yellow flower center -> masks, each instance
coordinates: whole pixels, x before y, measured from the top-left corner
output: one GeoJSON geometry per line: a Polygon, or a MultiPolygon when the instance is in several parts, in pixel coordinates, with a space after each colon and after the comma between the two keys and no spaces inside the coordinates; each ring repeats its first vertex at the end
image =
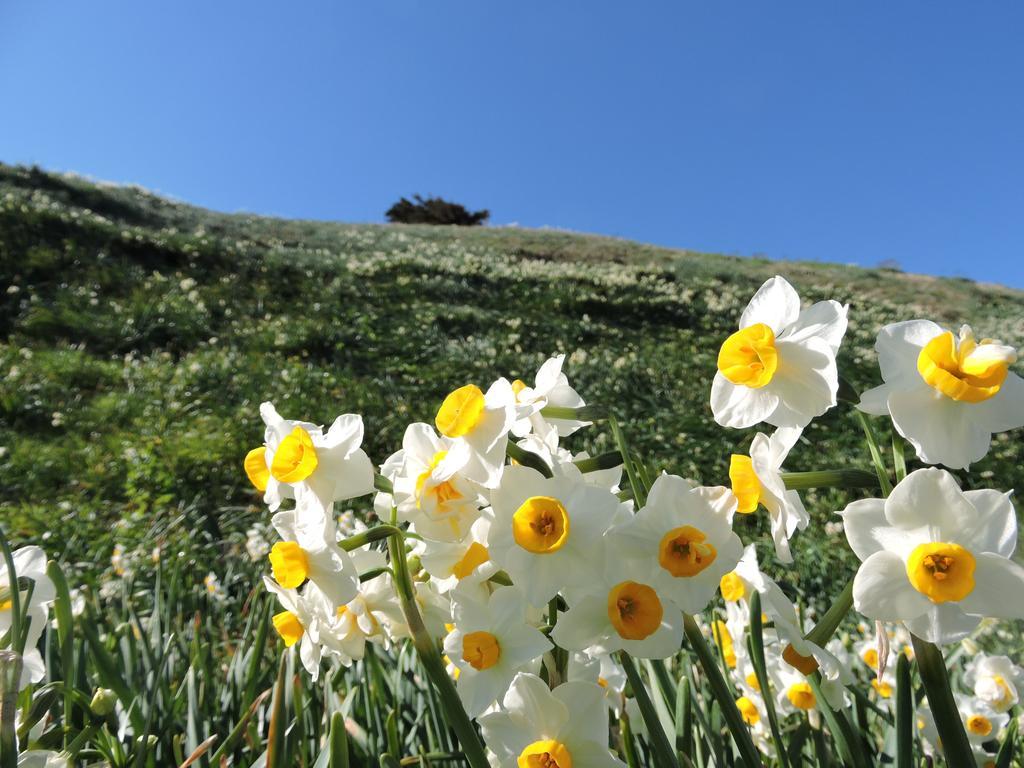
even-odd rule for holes
{"type": "Polygon", "coordinates": [[[13,600],[8,598],[9,599],[0,600],[0,612],[4,612],[12,610],[13,604],[13,600]]]}
{"type": "Polygon", "coordinates": [[[906,566],[908,577],[913,587],[936,603],[941,603],[962,600],[974,590],[975,559],[970,552],[957,544],[940,542],[920,544],[913,550],[908,558],[906,566]]]}
{"type": "Polygon", "coordinates": [[[244,468],[247,476],[258,491],[265,492],[270,476],[270,471],[267,466],[266,461],[266,446],[261,446],[248,452],[244,460],[244,468]]]}
{"type": "Polygon", "coordinates": [[[917,364],[918,370],[924,381],[935,389],[953,400],[971,403],[982,402],[997,394],[1008,374],[1008,366],[1016,361],[1016,353],[1010,348],[983,340],[979,346],[970,335],[960,339],[959,347],[952,332],[947,331],[935,337],[924,346],[919,354],[917,364]]]}
{"type": "Polygon", "coordinates": [[[457,579],[461,580],[471,574],[475,569],[489,560],[489,552],[487,548],[478,542],[472,542],[464,555],[452,568],[452,573],[457,579]]]}
{"type": "Polygon", "coordinates": [[[778,360],[774,333],[770,327],[761,322],[735,332],[723,343],[718,356],[718,370],[732,383],[753,388],[763,387],[771,381],[778,367],[778,360]]]}
{"type": "Polygon", "coordinates": [[[513,516],[512,522],[514,539],[519,546],[534,554],[550,554],[562,548],[568,539],[570,528],[570,521],[565,507],[555,498],[543,496],[533,496],[524,501],[513,516]]]}
{"type": "Polygon", "coordinates": [[[811,655],[803,655],[796,651],[792,644],[788,644],[783,652],[783,660],[806,676],[814,673],[819,667],[817,660],[811,655]]]}
{"type": "Polygon", "coordinates": [[[281,586],[287,589],[296,589],[309,577],[309,561],[306,553],[296,542],[277,542],[273,546],[269,556],[274,578],[281,586]]]}
{"type": "Polygon", "coordinates": [[[795,707],[802,710],[808,710],[814,708],[816,703],[816,699],[810,684],[806,682],[798,682],[789,686],[786,692],[786,695],[791,704],[795,707]]]}
{"type": "Polygon", "coordinates": [[[608,681],[603,677],[599,676],[597,680],[598,685],[603,688],[607,689],[609,685],[608,681]]]}
{"type": "Polygon", "coordinates": [[[980,714],[975,714],[968,717],[966,723],[967,730],[973,735],[982,737],[986,737],[990,735],[993,729],[992,721],[980,714]]]}
{"type": "Polygon", "coordinates": [[[485,631],[476,631],[463,636],[463,659],[471,665],[475,670],[485,670],[491,668],[498,662],[501,652],[499,641],[493,634],[485,631]]]}
{"type": "Polygon", "coordinates": [[[649,586],[631,581],[623,581],[609,591],[607,603],[607,612],[614,629],[622,638],[632,640],[641,640],[653,634],[660,626],[664,613],[662,604],[655,591],[649,586]]]}
{"type": "Polygon", "coordinates": [[[433,472],[447,455],[447,451],[438,451],[432,458],[428,468],[417,477],[416,488],[417,508],[421,508],[423,496],[428,495],[433,496],[438,506],[443,507],[449,502],[460,499],[462,495],[451,481],[447,480],[431,486],[427,486],[433,472]]]}
{"type": "Polygon", "coordinates": [[[746,676],[745,681],[748,686],[755,691],[760,692],[760,684],[755,673],[751,672],[746,676]]]}
{"type": "Polygon", "coordinates": [[[720,581],[720,588],[723,599],[729,602],[737,602],[745,596],[746,592],[745,584],[742,578],[734,571],[724,575],[720,581]]]}
{"type": "Polygon", "coordinates": [[[736,705],[745,723],[749,725],[755,725],[760,719],[760,714],[755,704],[747,697],[744,696],[736,700],[736,705]]]}
{"type": "Polygon", "coordinates": [[[565,745],[552,739],[547,739],[534,742],[523,749],[517,760],[517,768],[572,768],[572,757],[565,745]]]}
{"type": "Polygon", "coordinates": [[[297,483],[309,477],[314,471],[318,465],[318,458],[309,433],[302,427],[296,426],[292,431],[280,444],[275,452],[270,469],[270,473],[274,478],[283,483],[297,483]]]}
{"type": "Polygon", "coordinates": [[[877,650],[873,648],[869,648],[863,651],[862,656],[863,661],[871,668],[877,670],[878,667],[879,657],[877,650]]]}
{"type": "Polygon", "coordinates": [[[880,697],[887,699],[891,697],[893,692],[892,686],[888,683],[883,681],[880,681],[876,678],[872,678],[871,683],[872,687],[880,697]]]}
{"type": "Polygon", "coordinates": [[[748,514],[755,512],[759,504],[762,488],[761,484],[752,466],[752,459],[747,455],[732,454],[730,460],[729,475],[732,487],[732,491],[738,501],[737,512],[748,514]]]}
{"type": "Polygon", "coordinates": [[[511,383],[512,390],[518,402],[519,395],[522,391],[526,389],[528,385],[520,379],[516,379],[511,383]]]}
{"type": "Polygon", "coordinates": [[[483,392],[476,385],[468,384],[452,392],[446,397],[436,415],[435,424],[440,433],[450,438],[461,437],[471,432],[479,422],[485,406],[485,398],[483,392]]]}
{"type": "Polygon", "coordinates": [[[713,545],[706,541],[706,534],[692,526],[687,525],[672,529],[662,537],[659,547],[659,564],[675,577],[691,577],[697,575],[714,562],[717,552],[713,545]]]}
{"type": "Polygon", "coordinates": [[[290,647],[300,640],[304,632],[304,628],[296,615],[288,611],[275,614],[272,618],[272,622],[276,630],[284,641],[286,647],[290,647]]]}
{"type": "Polygon", "coordinates": [[[736,667],[737,661],[732,637],[725,622],[716,619],[712,626],[713,637],[721,650],[723,658],[727,666],[731,669],[736,667]]]}

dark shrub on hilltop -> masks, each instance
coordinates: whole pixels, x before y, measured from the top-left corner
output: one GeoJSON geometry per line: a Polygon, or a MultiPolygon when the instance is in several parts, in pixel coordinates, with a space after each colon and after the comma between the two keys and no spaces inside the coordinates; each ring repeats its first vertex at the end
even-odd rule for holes
{"type": "Polygon", "coordinates": [[[485,209],[471,213],[462,205],[446,201],[438,197],[432,197],[425,199],[419,195],[413,195],[413,202],[403,197],[386,212],[387,219],[392,223],[473,226],[483,224],[489,217],[489,211],[485,209]]]}

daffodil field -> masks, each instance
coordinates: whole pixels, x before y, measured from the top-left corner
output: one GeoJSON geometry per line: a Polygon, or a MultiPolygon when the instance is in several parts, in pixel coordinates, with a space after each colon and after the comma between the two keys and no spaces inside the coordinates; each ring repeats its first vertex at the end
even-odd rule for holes
{"type": "Polygon", "coordinates": [[[451,246],[418,229],[293,230],[271,244],[268,221],[215,219],[186,231],[190,208],[20,169],[3,169],[0,254],[7,282],[0,460],[6,486],[0,513],[0,766],[458,766],[515,768],[747,766],[1021,766],[1024,600],[1013,486],[1020,478],[1024,382],[1015,370],[1024,332],[1023,302],[996,291],[924,310],[917,295],[861,301],[840,278],[805,295],[806,265],[725,279],[710,258],[642,267],[536,258],[528,238],[507,255],[500,230],[451,246]],[[296,241],[324,245],[297,256],[296,241]]]}

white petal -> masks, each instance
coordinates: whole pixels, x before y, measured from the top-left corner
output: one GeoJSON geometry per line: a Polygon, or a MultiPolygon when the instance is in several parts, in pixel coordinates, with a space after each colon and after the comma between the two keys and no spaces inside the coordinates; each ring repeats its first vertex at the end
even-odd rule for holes
{"type": "Polygon", "coordinates": [[[932,541],[947,541],[960,542],[965,532],[974,525],[977,515],[975,508],[970,504],[954,478],[949,472],[934,468],[924,468],[912,472],[897,485],[885,502],[885,514],[891,525],[907,530],[928,526],[932,541]]]}
{"type": "Polygon", "coordinates": [[[799,342],[813,336],[824,339],[832,349],[833,353],[837,352],[847,329],[848,305],[844,306],[833,300],[829,300],[816,303],[809,308],[802,311],[796,321],[788,330],[785,335],[785,339],[799,342]]]}
{"type": "Polygon", "coordinates": [[[569,720],[569,712],[565,704],[554,697],[546,684],[535,675],[518,673],[503,700],[504,708],[514,715],[518,715],[523,719],[535,727],[535,733],[555,733],[569,720]]]}
{"type": "Polygon", "coordinates": [[[912,320],[888,325],[880,330],[877,337],[875,347],[879,357],[879,363],[883,380],[890,383],[898,382],[906,378],[920,378],[917,368],[917,361],[922,347],[935,337],[942,333],[943,329],[932,321],[924,320],[912,320]]]}
{"type": "Polygon", "coordinates": [[[1008,559],[999,555],[990,553],[975,554],[976,567],[974,575],[975,587],[970,594],[958,603],[963,611],[976,616],[1012,619],[1024,619],[1024,568],[1008,559]]]}
{"type": "Polygon", "coordinates": [[[457,690],[468,715],[472,718],[477,718],[482,714],[504,694],[508,687],[509,679],[505,676],[494,673],[499,667],[493,667],[486,670],[478,671],[472,668],[462,670],[457,681],[457,690]]]}
{"type": "Polygon", "coordinates": [[[971,633],[980,624],[980,617],[967,615],[957,603],[934,604],[922,615],[906,622],[907,628],[914,634],[929,642],[940,644],[946,644],[962,639],[971,633]]]}
{"type": "Polygon", "coordinates": [[[323,438],[322,443],[323,447],[341,451],[345,458],[360,446],[363,438],[364,429],[362,417],[355,414],[344,414],[337,417],[323,438]]]}
{"type": "Polygon", "coordinates": [[[800,312],[800,300],[796,291],[786,279],[780,276],[776,276],[766,281],[753,296],[741,316],[739,325],[741,329],[760,323],[768,325],[777,336],[798,319],[800,312]]]}
{"type": "Polygon", "coordinates": [[[862,393],[857,408],[863,412],[870,415],[881,416],[889,416],[888,401],[889,394],[892,390],[892,386],[888,384],[883,384],[862,393]]]}
{"type": "Polygon", "coordinates": [[[1012,492],[1003,493],[993,490],[983,489],[964,492],[965,499],[977,510],[977,516],[966,532],[963,545],[973,552],[989,552],[998,554],[1004,557],[1010,557],[1016,548],[1018,527],[1016,514],[1011,500],[1012,492]]]}
{"type": "MultiPolygon", "coordinates": [[[[565,735],[576,741],[607,742],[608,707],[605,701],[604,690],[596,683],[580,681],[570,681],[556,687],[552,692],[555,698],[565,704],[569,714],[569,720],[565,729],[565,735]]],[[[575,766],[578,756],[573,754],[575,766]]]]}
{"type": "Polygon", "coordinates": [[[542,397],[546,395],[558,384],[565,355],[559,354],[547,360],[540,368],[537,373],[535,380],[535,392],[542,397]]]}
{"type": "Polygon", "coordinates": [[[560,616],[551,636],[556,644],[565,649],[582,651],[594,647],[602,648],[601,652],[616,650],[622,646],[617,640],[617,636],[611,637],[612,630],[609,619],[606,598],[594,595],[584,598],[560,616]]]}
{"type": "Polygon", "coordinates": [[[904,621],[918,617],[933,605],[928,598],[913,588],[908,579],[904,561],[895,554],[882,551],[874,554],[864,561],[855,576],[853,594],[855,609],[869,618],[885,621],[904,621]]]}
{"type": "Polygon", "coordinates": [[[753,426],[766,419],[777,407],[780,401],[778,395],[766,387],[756,389],[734,384],[726,379],[722,372],[717,372],[713,380],[710,403],[716,422],[723,426],[733,428],[745,428],[753,426]]]}
{"type": "Polygon", "coordinates": [[[838,375],[835,358],[829,346],[821,339],[811,338],[801,343],[779,341],[776,345],[778,356],[778,368],[768,387],[780,397],[780,404],[765,421],[779,427],[804,427],[814,418],[823,414],[836,403],[836,395],[838,391],[838,375]]]}
{"type": "Polygon", "coordinates": [[[987,454],[992,434],[970,414],[972,404],[953,401],[922,382],[910,389],[892,391],[888,399],[889,410],[897,431],[913,444],[920,459],[928,464],[942,464],[953,469],[965,469],[972,463],[979,461],[987,454]]]}
{"type": "Polygon", "coordinates": [[[854,501],[840,512],[843,519],[844,532],[851,547],[859,559],[864,561],[877,552],[884,551],[892,552],[904,558],[915,545],[916,540],[903,531],[893,527],[885,514],[885,500],[872,498],[854,501]]]}
{"type": "Polygon", "coordinates": [[[1006,431],[1024,426],[1024,379],[1010,371],[997,394],[987,400],[975,404],[976,417],[984,426],[986,430],[993,433],[1006,431]]]}

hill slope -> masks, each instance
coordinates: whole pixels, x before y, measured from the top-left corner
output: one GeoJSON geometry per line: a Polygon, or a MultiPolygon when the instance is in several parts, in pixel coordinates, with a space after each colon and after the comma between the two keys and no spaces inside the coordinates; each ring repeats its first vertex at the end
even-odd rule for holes
{"type": "MultiPolygon", "coordinates": [[[[653,465],[713,483],[727,482],[728,456],[747,447],[751,435],[717,428],[706,403],[717,350],[750,294],[771,274],[786,274],[806,300],[834,298],[851,303],[851,327],[839,361],[846,376],[859,388],[878,380],[871,344],[880,324],[924,315],[953,325],[968,321],[981,333],[1024,346],[1024,294],[1003,287],[825,264],[772,262],[661,249],[618,240],[545,231],[354,225],[217,214],[139,191],[0,164],[0,368],[5,372],[0,399],[0,516],[19,539],[45,539],[86,570],[107,563],[115,541],[138,553],[162,541],[173,544],[206,568],[226,551],[238,551],[246,529],[268,518],[240,469],[245,451],[261,442],[258,402],[270,398],[286,416],[326,422],[349,410],[365,414],[369,455],[379,462],[399,446],[406,423],[431,419],[444,393],[471,380],[485,385],[499,375],[529,379],[546,356],[566,351],[568,376],[590,402],[606,404],[622,418],[638,449],[653,465]]],[[[849,414],[836,409],[809,429],[789,462],[793,470],[865,463],[849,414]]],[[[847,576],[846,547],[797,547],[804,586],[847,576]]],[[[1021,441],[1002,436],[980,470],[991,471],[1000,487],[1022,486],[1021,441]]],[[[816,524],[801,536],[825,543],[823,524],[839,499],[808,493],[816,524]]],[[[596,428],[575,439],[574,449],[607,450],[608,436],[596,428]]]]}

